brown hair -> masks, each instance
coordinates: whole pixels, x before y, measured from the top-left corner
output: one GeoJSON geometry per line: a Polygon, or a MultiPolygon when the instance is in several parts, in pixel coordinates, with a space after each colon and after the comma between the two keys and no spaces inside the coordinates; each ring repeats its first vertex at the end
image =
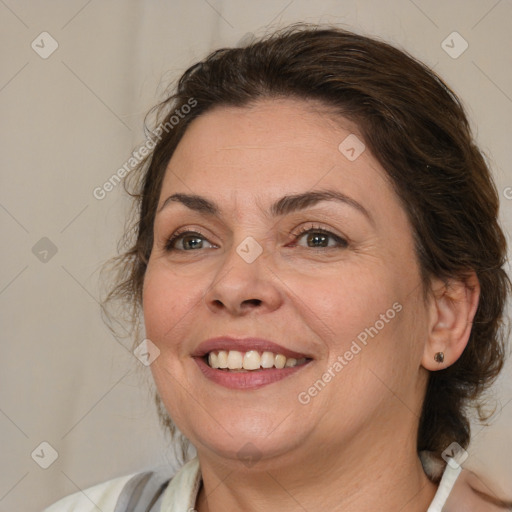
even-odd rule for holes
{"type": "MultiPolygon", "coordinates": [[[[454,441],[466,448],[471,436],[466,406],[479,403],[477,399],[499,373],[503,365],[505,334],[503,314],[510,283],[503,268],[506,256],[506,241],[498,222],[498,196],[488,166],[474,141],[463,106],[451,89],[430,69],[404,52],[384,42],[336,28],[297,24],[241,47],[221,49],[189,68],[179,80],[176,91],[157,107],[166,132],[158,128],[156,147],[129,179],[135,179],[136,221],[125,237],[125,251],[116,260],[116,283],[105,303],[121,298],[130,309],[133,320],[140,316],[144,275],[153,244],[153,224],[163,178],[168,162],[191,121],[216,106],[247,106],[260,99],[284,97],[318,101],[332,112],[356,123],[368,148],[386,171],[411,221],[425,292],[431,277],[466,279],[470,271],[476,272],[481,288],[480,299],[468,345],[459,360],[446,369],[430,373],[418,433],[418,451],[429,450],[438,455],[454,441]],[[175,125],[176,114],[196,102],[175,125]]],[[[173,433],[174,428],[157,395],[160,419],[173,433]]]]}

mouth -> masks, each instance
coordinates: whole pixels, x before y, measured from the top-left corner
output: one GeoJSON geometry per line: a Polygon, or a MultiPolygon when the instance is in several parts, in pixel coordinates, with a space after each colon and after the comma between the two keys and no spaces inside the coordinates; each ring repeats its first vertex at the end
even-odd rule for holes
{"type": "Polygon", "coordinates": [[[210,368],[232,372],[252,372],[261,370],[291,368],[303,365],[310,361],[312,358],[300,357],[302,358],[286,357],[284,354],[265,351],[250,350],[245,352],[234,350],[216,350],[208,353],[203,356],[203,360],[210,368]]]}
{"type": "Polygon", "coordinates": [[[300,371],[309,365],[314,359],[307,354],[299,353],[267,340],[255,338],[240,339],[227,337],[217,337],[201,343],[191,355],[204,376],[209,380],[226,388],[244,390],[253,390],[281,380],[300,371]]]}

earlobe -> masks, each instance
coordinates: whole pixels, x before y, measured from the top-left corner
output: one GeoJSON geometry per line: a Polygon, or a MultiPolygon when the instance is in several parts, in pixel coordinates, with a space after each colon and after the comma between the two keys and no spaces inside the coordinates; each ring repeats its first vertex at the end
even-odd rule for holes
{"type": "Polygon", "coordinates": [[[421,363],[427,370],[435,371],[447,368],[456,362],[466,347],[470,336],[473,322],[478,306],[480,291],[480,286],[476,274],[473,270],[464,280],[451,279],[444,281],[438,279],[432,280],[429,308],[429,330],[428,337],[421,363]]]}

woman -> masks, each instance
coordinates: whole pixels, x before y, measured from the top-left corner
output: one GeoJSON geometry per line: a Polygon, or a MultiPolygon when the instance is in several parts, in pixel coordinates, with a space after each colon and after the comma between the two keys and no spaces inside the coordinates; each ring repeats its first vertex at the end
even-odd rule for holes
{"type": "MultiPolygon", "coordinates": [[[[88,495],[101,510],[199,511],[246,510],[441,511],[461,471],[470,437],[466,406],[473,405],[503,367],[502,315],[510,283],[503,269],[507,244],[497,221],[498,199],[490,172],[471,135],[464,110],[456,96],[431,70],[401,51],[379,41],[337,29],[296,25],[242,48],[219,50],[184,73],[174,94],[161,105],[161,119],[145,146],[151,150],[140,168],[135,196],[139,207],[133,243],[118,261],[118,284],[106,301],[126,300],[136,320],[142,311],[146,341],[136,349],[147,358],[158,390],[157,402],[163,424],[173,432],[178,428],[198,452],[169,482],[169,475],[139,474],[99,485],[88,495]]],[[[47,510],[82,510],[78,496],[61,501],[47,510]]]]}

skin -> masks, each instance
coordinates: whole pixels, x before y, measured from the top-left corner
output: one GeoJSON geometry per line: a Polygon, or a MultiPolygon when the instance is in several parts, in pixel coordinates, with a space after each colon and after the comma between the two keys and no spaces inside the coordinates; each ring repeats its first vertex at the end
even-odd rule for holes
{"type": "Polygon", "coordinates": [[[473,472],[463,468],[448,499],[443,510],[445,512],[503,512],[512,510],[512,500],[507,499],[507,493],[494,488],[491,483],[486,481],[473,472]]]}
{"type": "Polygon", "coordinates": [[[350,133],[362,138],[357,127],[344,119],[333,120],[315,103],[289,99],[265,100],[244,108],[218,107],[193,121],[169,162],[159,201],[158,209],[172,193],[198,194],[220,205],[220,217],[198,213],[173,200],[157,214],[154,226],[155,239],[144,282],[143,305],[147,336],[161,352],[151,367],[160,396],[175,423],[197,449],[203,480],[196,507],[199,512],[281,510],[426,511],[437,487],[427,479],[416,453],[416,434],[428,373],[453,363],[465,349],[478,299],[478,282],[465,283],[432,281],[430,300],[424,301],[410,222],[385,173],[368,149],[351,162],[337,148],[350,133]],[[206,380],[190,355],[203,340],[221,335],[262,337],[314,358],[312,362],[288,378],[255,390],[231,390],[206,380]],[[298,394],[309,389],[348,350],[358,334],[374,324],[396,302],[403,307],[306,406],[299,402],[298,394]],[[302,210],[273,218],[269,206],[283,196],[324,189],[340,191],[365,207],[370,219],[351,205],[326,200],[302,210]],[[166,240],[180,227],[204,234],[193,250],[183,250],[183,237],[173,252],[165,251],[166,240]],[[300,228],[313,224],[349,241],[341,246],[330,236],[327,249],[308,240],[308,235],[294,236],[300,228]],[[248,235],[257,240],[264,252],[249,264],[235,250],[248,235]],[[258,460],[249,465],[236,454],[250,442],[258,460]],[[445,352],[444,364],[433,361],[435,352],[445,352]]]}

